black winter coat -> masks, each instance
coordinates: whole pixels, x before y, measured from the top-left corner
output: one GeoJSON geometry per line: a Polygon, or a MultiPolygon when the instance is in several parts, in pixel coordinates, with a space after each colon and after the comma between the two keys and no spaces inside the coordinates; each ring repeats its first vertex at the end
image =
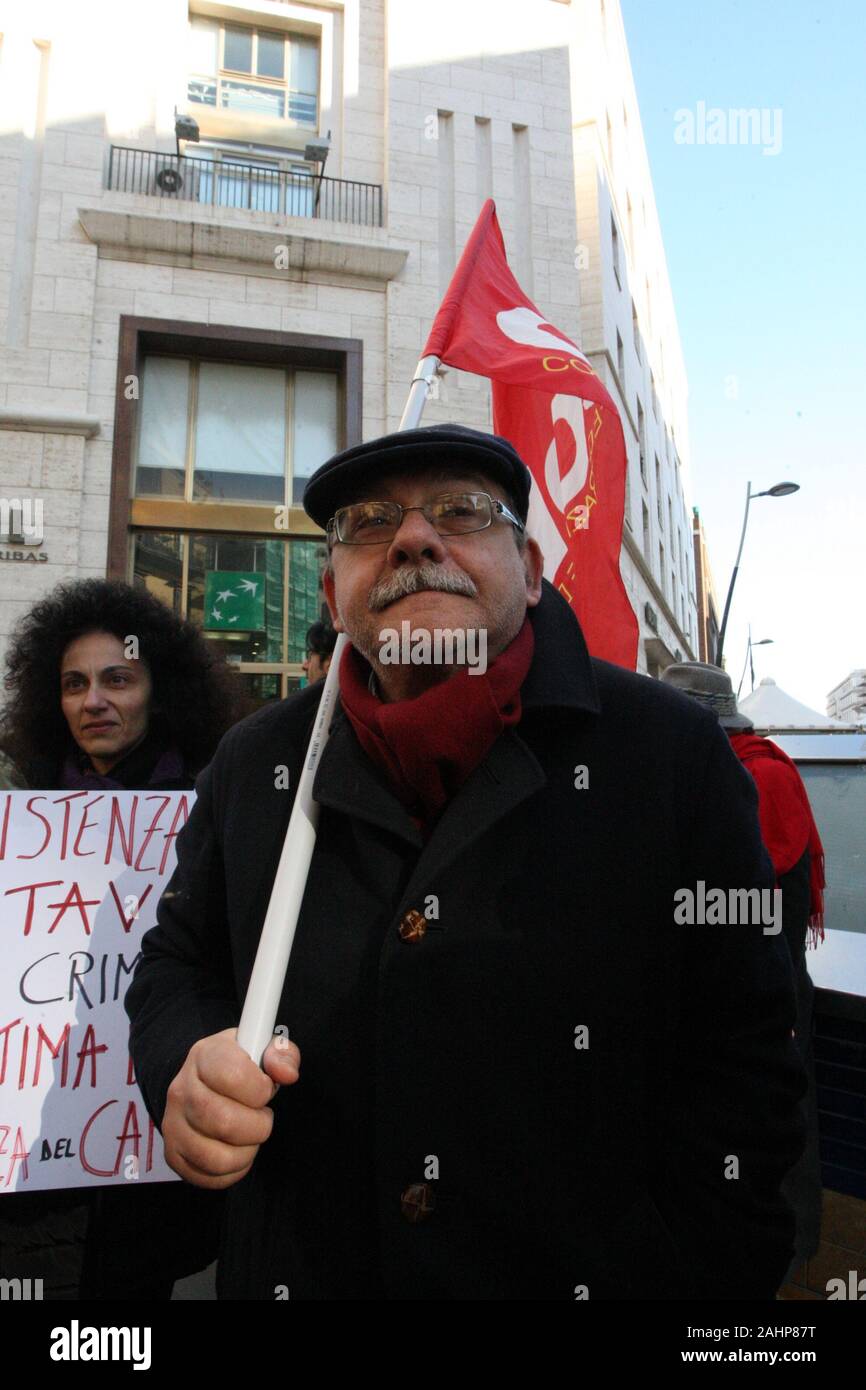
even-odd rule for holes
{"type": "MultiPolygon", "coordinates": [[[[248,1175],[226,1193],[218,1295],[244,1299],[665,1299],[681,1297],[773,1298],[793,1252],[793,1217],[779,1187],[805,1142],[797,1103],[806,1081],[791,1034],[796,1009],[785,939],[754,926],[676,926],[673,893],[682,887],[773,887],[772,869],[761,845],[755,789],[714,718],[695,702],[658,682],[589,658],[579,626],[563,599],[545,582],[542,602],[530,612],[536,645],[517,727],[505,731],[445,810],[426,845],[339,709],[313,787],[320,809],[319,833],[278,1018],[302,1051],[300,1081],[274,1098],[275,1125],[248,1175]],[[422,933],[404,924],[412,910],[426,918],[422,933]],[[578,767],[587,768],[588,787],[575,787],[578,767]]],[[[293,799],[276,770],[285,763],[295,788],[321,685],[260,711],[231,730],[197,784],[198,800],[178,841],[178,862],[126,999],[136,1073],[152,1117],[161,1122],[169,1085],[195,1040],[237,1024],[293,799]]]]}

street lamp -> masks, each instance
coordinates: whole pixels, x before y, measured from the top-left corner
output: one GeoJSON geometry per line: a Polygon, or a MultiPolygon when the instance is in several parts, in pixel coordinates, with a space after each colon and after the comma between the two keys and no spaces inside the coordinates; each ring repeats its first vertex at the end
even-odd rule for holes
{"type": "Polygon", "coordinates": [[[721,668],[727,623],[745,537],[749,513],[750,500],[764,496],[779,497],[790,495],[799,490],[799,485],[792,482],[781,482],[762,492],[752,493],[750,481],[747,485],[747,496],[743,523],[739,546],[727,594],[721,627],[716,648],[715,664],[721,668]]]}
{"type": "Polygon", "coordinates": [[[752,657],[752,652],[755,647],[764,645],[773,644],[774,639],[763,639],[753,642],[751,638],[751,629],[749,624],[749,632],[746,659],[737,691],[737,700],[739,701],[740,693],[745,676],[747,666],[749,666],[751,671],[751,690],[754,691],[754,667],[752,657]]]}

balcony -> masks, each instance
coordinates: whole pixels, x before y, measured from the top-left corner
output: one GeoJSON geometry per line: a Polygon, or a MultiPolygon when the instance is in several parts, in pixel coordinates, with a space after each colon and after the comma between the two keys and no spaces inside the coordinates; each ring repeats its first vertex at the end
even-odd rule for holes
{"type": "Polygon", "coordinates": [[[112,145],[110,152],[107,185],[109,190],[157,197],[169,204],[185,201],[213,207],[223,207],[372,227],[382,227],[382,186],[322,176],[302,167],[292,170],[231,156],[214,159],[204,157],[198,152],[179,155],[112,145]]]}
{"type": "Polygon", "coordinates": [[[293,164],[290,152],[268,163],[208,149],[177,154],[112,146],[105,190],[98,199],[78,207],[79,224],[101,257],[281,279],[303,280],[324,274],[348,277],[359,288],[378,289],[402,273],[410,249],[392,238],[384,224],[382,188],[378,185],[317,176],[308,166],[293,164]]]}

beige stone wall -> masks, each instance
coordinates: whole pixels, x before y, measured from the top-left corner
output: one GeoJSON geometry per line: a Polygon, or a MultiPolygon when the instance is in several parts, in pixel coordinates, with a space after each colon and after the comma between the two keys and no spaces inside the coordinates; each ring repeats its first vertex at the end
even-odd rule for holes
{"type": "MultiPolygon", "coordinates": [[[[579,286],[574,264],[575,209],[570,147],[570,111],[567,13],[536,0],[522,6],[505,6],[493,0],[445,0],[425,15],[413,0],[390,0],[388,11],[388,185],[389,231],[411,250],[405,273],[388,287],[388,426],[396,426],[419,352],[459,254],[487,196],[494,197],[511,265],[524,289],[562,331],[580,334],[579,286]]],[[[450,372],[440,384],[439,399],[428,403],[425,420],[456,419],[485,429],[491,424],[488,383],[450,372]]]]}

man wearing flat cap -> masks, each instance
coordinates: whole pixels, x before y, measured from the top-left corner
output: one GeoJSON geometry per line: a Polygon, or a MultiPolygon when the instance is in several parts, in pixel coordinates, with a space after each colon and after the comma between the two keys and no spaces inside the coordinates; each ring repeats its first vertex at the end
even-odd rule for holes
{"type": "Polygon", "coordinates": [[[263,709],[231,730],[197,784],[197,801],[178,843],[178,863],[127,997],[136,1076],[174,1169],[186,1181],[226,1192],[217,1294],[239,1299],[523,1300],[773,1298],[793,1251],[793,1215],[778,1189],[804,1144],[797,1103],[806,1083],[791,1035],[795,1004],[785,942],[759,925],[678,924],[674,895],[699,883],[724,891],[772,888],[772,870],[761,846],[754,789],[712,715],[664,685],[591,658],[572,610],[542,576],[543,555],[526,530],[530,475],[508,442],[450,424],[394,434],[341,452],[309,479],[303,504],[329,536],[325,590],[335,628],[349,636],[339,669],[339,700],[314,783],[319,831],[277,1019],[291,1041],[270,1043],[260,1069],[236,1046],[236,1030],[322,684],[263,709]],[[429,641],[450,633],[452,659],[395,660],[389,632],[429,641]],[[282,790],[274,765],[289,764],[291,791],[282,790]]]}

